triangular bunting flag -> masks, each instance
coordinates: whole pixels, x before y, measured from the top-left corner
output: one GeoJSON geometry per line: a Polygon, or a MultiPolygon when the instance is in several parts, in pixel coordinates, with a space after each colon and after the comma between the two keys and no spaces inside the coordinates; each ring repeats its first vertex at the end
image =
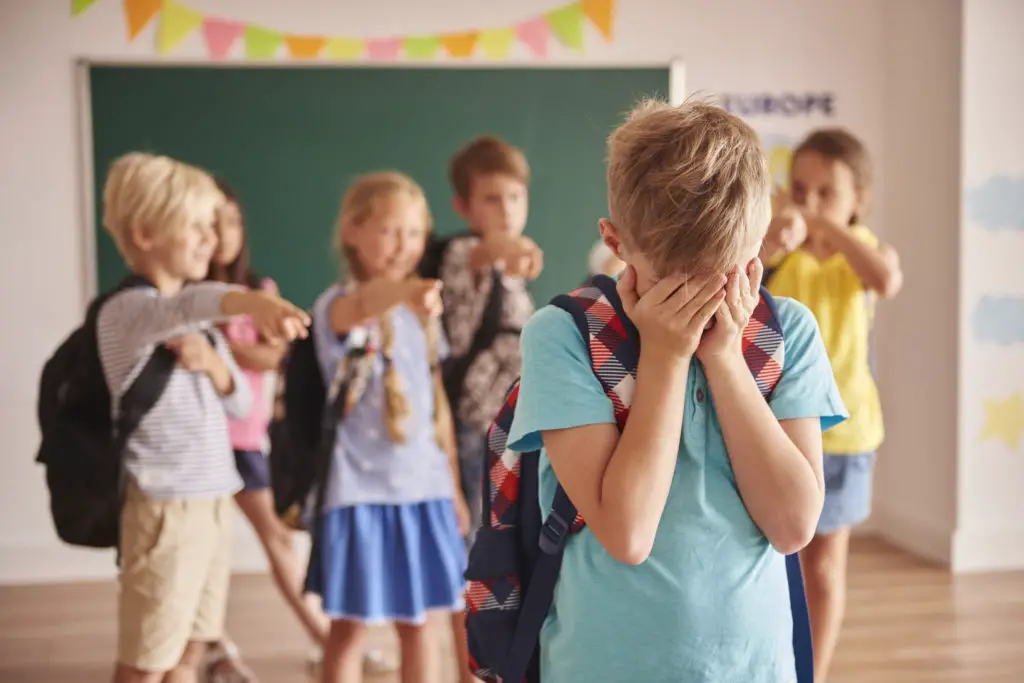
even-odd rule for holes
{"type": "Polygon", "coordinates": [[[81,14],[94,4],[96,0],[72,0],[71,5],[72,16],[75,17],[81,14]]]}
{"type": "Polygon", "coordinates": [[[364,41],[355,39],[341,38],[332,38],[327,41],[325,49],[325,53],[330,59],[351,61],[358,59],[362,56],[365,46],[364,41]]]}
{"type": "Polygon", "coordinates": [[[294,35],[285,37],[284,41],[287,48],[292,57],[300,59],[313,59],[317,57],[327,42],[326,38],[311,36],[296,36],[294,35]]]}
{"type": "Polygon", "coordinates": [[[545,57],[547,53],[547,47],[549,35],[549,27],[547,19],[543,16],[520,23],[516,28],[516,33],[520,41],[524,43],[531,50],[535,56],[541,57],[545,57]]]}
{"type": "Polygon", "coordinates": [[[601,33],[607,41],[611,41],[613,37],[613,19],[615,7],[615,0],[581,0],[581,5],[584,13],[587,17],[601,33]]]}
{"type": "Polygon", "coordinates": [[[190,34],[201,26],[203,22],[203,15],[196,11],[173,0],[164,0],[161,14],[158,39],[158,53],[163,54],[170,52],[190,34]]]}
{"type": "Polygon", "coordinates": [[[250,59],[270,59],[275,56],[283,40],[282,34],[265,28],[253,25],[245,26],[244,38],[246,57],[250,59]]]}
{"type": "Polygon", "coordinates": [[[204,22],[203,29],[204,36],[209,56],[214,59],[223,59],[227,57],[234,45],[245,29],[244,25],[236,22],[207,17],[204,22]]]}
{"type": "Polygon", "coordinates": [[[562,44],[566,47],[580,52],[583,47],[582,21],[584,17],[583,8],[578,4],[574,4],[549,12],[546,17],[551,30],[562,44]]]}
{"type": "Polygon", "coordinates": [[[440,42],[437,36],[417,36],[404,38],[403,43],[406,56],[411,59],[430,59],[434,57],[440,47],[440,42]]]}
{"type": "Polygon", "coordinates": [[[468,58],[472,55],[476,45],[479,34],[475,32],[468,33],[448,34],[441,37],[441,43],[448,55],[454,58],[468,58]]]}
{"type": "Polygon", "coordinates": [[[489,59],[503,59],[507,57],[510,51],[517,34],[516,28],[502,28],[481,31],[479,37],[479,43],[484,56],[489,59]]]}
{"type": "Polygon", "coordinates": [[[133,40],[149,23],[161,8],[162,0],[123,0],[124,10],[128,32],[129,40],[133,40]]]}
{"type": "Polygon", "coordinates": [[[384,39],[371,40],[367,42],[367,54],[371,60],[389,61],[397,58],[401,50],[402,44],[402,39],[398,38],[384,39]]]}

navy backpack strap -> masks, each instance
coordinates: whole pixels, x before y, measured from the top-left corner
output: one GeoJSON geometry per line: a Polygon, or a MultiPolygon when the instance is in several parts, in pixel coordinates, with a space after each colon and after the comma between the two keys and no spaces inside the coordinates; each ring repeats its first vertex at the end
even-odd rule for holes
{"type": "MultiPolygon", "coordinates": [[[[539,542],[540,550],[528,586],[524,587],[525,596],[504,669],[500,672],[501,680],[512,682],[522,681],[526,674],[536,649],[540,631],[549,612],[559,574],[566,540],[577,517],[577,510],[560,484],[556,490],[550,512],[541,528],[539,542]]],[[[570,314],[587,346],[589,357],[591,340],[585,310],[572,295],[559,295],[551,303],[570,314]]]]}
{"type": "Polygon", "coordinates": [[[504,669],[501,673],[501,680],[512,682],[523,681],[536,649],[541,629],[550,609],[561,566],[565,541],[569,534],[570,524],[576,517],[577,511],[561,486],[557,486],[552,509],[542,528],[540,543],[541,552],[538,556],[531,576],[504,669]]]}
{"type": "MultiPolygon", "coordinates": [[[[795,663],[798,683],[813,683],[814,677],[813,650],[812,635],[802,570],[798,554],[792,554],[785,557],[793,628],[793,643],[795,663]]],[[[760,293],[771,315],[771,320],[767,323],[782,333],[777,303],[766,287],[762,284],[760,293]]],[[[762,282],[767,282],[773,270],[766,272],[762,282]]]]}

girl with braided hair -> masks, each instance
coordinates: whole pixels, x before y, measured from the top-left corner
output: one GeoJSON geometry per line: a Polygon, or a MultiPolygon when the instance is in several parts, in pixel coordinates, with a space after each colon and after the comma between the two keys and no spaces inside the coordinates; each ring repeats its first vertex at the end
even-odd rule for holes
{"type": "Polygon", "coordinates": [[[442,308],[439,282],[414,276],[432,223],[422,188],[401,173],[387,172],[358,177],[343,199],[336,236],[347,273],[346,283],[332,286],[316,301],[312,313],[316,354],[332,400],[342,391],[341,412],[322,507],[316,524],[306,589],[321,596],[324,610],[332,621],[323,661],[323,682],[361,681],[366,624],[394,622],[401,640],[402,681],[436,681],[440,674],[438,648],[426,626],[428,611],[461,611],[465,554],[462,537],[469,513],[459,488],[451,417],[440,374],[440,364],[448,350],[438,319],[442,308]]]}

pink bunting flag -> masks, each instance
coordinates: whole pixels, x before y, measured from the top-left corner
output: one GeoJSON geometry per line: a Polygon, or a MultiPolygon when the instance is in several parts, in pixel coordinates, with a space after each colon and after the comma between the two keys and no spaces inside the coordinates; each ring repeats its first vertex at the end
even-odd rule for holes
{"type": "Polygon", "coordinates": [[[238,39],[244,31],[244,24],[215,18],[206,17],[204,22],[203,32],[210,57],[216,59],[225,59],[238,39]]]}
{"type": "Polygon", "coordinates": [[[401,51],[403,42],[401,38],[394,38],[390,39],[379,39],[367,41],[367,54],[370,60],[388,61],[397,59],[401,51]]]}
{"type": "Polygon", "coordinates": [[[524,44],[532,51],[535,56],[542,58],[546,56],[550,28],[547,20],[544,16],[523,22],[517,25],[516,32],[519,39],[524,44]]]}

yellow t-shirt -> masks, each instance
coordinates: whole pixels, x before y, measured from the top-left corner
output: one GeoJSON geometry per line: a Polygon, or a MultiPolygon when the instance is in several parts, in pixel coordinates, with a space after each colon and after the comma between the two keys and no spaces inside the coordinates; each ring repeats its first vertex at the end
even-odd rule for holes
{"type": "MultiPolygon", "coordinates": [[[[822,262],[802,249],[798,249],[782,260],[766,285],[773,295],[796,299],[808,307],[816,317],[839,390],[850,416],[848,420],[823,433],[823,447],[826,454],[853,454],[873,451],[880,446],[884,438],[884,428],[878,391],[869,366],[869,334],[874,311],[875,296],[866,289],[844,256],[837,253],[822,262]]],[[[855,226],[851,229],[857,238],[874,247],[879,243],[877,237],[865,226],[855,226]]]]}

